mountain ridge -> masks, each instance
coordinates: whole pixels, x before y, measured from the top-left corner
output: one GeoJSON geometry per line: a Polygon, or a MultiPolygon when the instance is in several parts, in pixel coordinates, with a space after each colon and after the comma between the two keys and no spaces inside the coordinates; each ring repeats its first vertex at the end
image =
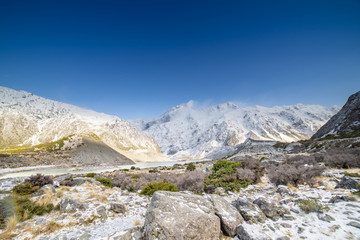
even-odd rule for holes
{"type": "Polygon", "coordinates": [[[167,159],[161,155],[158,146],[154,139],[139,131],[129,122],[118,117],[96,112],[91,110],[81,108],[76,106],[47,99],[37,96],[25,91],[18,91],[4,87],[0,87],[0,147],[23,144],[27,144],[34,145],[54,141],[75,134],[83,135],[96,134],[105,144],[131,159],[137,161],[154,161],[167,159]]]}
{"type": "Polygon", "coordinates": [[[248,139],[263,141],[278,141],[289,142],[308,139],[332,116],[339,110],[339,106],[326,107],[319,105],[308,105],[300,104],[285,106],[278,106],[270,107],[256,106],[240,107],[231,102],[206,107],[196,108],[193,100],[187,103],[178,105],[166,111],[158,117],[150,120],[133,120],[132,122],[138,129],[143,131],[154,138],[158,143],[162,152],[169,157],[173,159],[192,158],[211,158],[220,156],[235,150],[237,145],[243,143],[248,139]]]}

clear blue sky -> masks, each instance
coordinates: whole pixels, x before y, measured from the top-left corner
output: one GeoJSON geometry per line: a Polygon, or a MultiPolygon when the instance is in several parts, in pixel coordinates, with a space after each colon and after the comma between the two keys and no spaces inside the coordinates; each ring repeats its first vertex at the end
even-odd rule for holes
{"type": "Polygon", "coordinates": [[[331,105],[342,105],[350,94],[360,90],[360,0],[293,0],[205,1],[165,0],[97,1],[55,0],[35,1],[0,0],[0,85],[20,90],[25,90],[44,97],[119,116],[126,119],[155,117],[171,107],[192,100],[213,104],[234,101],[249,105],[288,105],[297,103],[331,105]]]}

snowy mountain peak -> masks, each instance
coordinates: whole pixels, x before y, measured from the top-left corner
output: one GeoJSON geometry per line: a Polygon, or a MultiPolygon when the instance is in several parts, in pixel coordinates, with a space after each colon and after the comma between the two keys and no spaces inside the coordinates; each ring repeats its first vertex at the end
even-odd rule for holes
{"type": "Polygon", "coordinates": [[[95,134],[106,144],[126,156],[136,161],[152,160],[145,156],[141,156],[145,154],[164,159],[159,152],[159,148],[154,139],[139,131],[129,122],[119,118],[90,110],[59,102],[43,98],[24,91],[18,91],[4,87],[0,87],[0,146],[6,146],[24,144],[29,144],[34,145],[57,140],[74,134],[81,135],[95,134]]]}
{"type": "Polygon", "coordinates": [[[270,108],[261,106],[252,106],[241,108],[235,104],[230,102],[213,106],[200,108],[194,108],[192,103],[183,104],[169,110],[157,118],[150,120],[138,120],[133,122],[138,128],[153,137],[158,143],[162,152],[173,159],[192,158],[210,158],[225,155],[235,149],[237,145],[243,143],[248,139],[267,141],[283,141],[288,142],[301,140],[310,138],[314,132],[318,130],[325,122],[339,110],[339,107],[326,107],[318,105],[308,105],[298,104],[290,106],[278,106],[270,108]]]}

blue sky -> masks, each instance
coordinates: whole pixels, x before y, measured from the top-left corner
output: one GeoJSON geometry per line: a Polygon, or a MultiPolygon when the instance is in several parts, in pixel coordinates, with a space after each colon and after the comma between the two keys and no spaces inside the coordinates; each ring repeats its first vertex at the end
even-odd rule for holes
{"type": "Polygon", "coordinates": [[[56,1],[10,1],[0,0],[0,85],[20,90],[25,90],[44,97],[119,116],[127,119],[156,117],[167,109],[190,100],[211,104],[233,101],[246,105],[289,105],[297,103],[331,105],[342,105],[350,94],[360,90],[360,0],[342,0],[260,1],[256,0],[242,1],[179,1],[175,0],[133,1],[56,1]]]}

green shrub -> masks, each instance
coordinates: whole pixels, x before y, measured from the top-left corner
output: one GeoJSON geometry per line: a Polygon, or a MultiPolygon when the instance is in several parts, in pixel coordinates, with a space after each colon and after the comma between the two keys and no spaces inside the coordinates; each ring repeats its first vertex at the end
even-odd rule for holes
{"type": "Polygon", "coordinates": [[[28,182],[26,182],[22,184],[19,184],[13,187],[12,191],[17,194],[20,195],[29,195],[33,193],[39,189],[39,186],[34,186],[34,187],[28,182]]]}
{"type": "Polygon", "coordinates": [[[17,212],[18,215],[20,220],[23,221],[31,218],[35,215],[42,215],[50,212],[54,209],[54,205],[51,203],[42,205],[38,205],[34,202],[30,200],[29,196],[15,196],[15,200],[17,212]]]}
{"type": "Polygon", "coordinates": [[[358,173],[351,173],[347,172],[343,175],[351,177],[360,177],[360,174],[358,173]]]}
{"type": "Polygon", "coordinates": [[[170,191],[174,192],[178,191],[177,187],[172,183],[168,183],[160,181],[161,182],[158,182],[148,183],[142,190],[140,194],[147,195],[147,196],[151,196],[153,195],[155,191],[170,191]]]}
{"type": "MultiPolygon", "coordinates": [[[[230,191],[237,192],[242,188],[246,187],[252,183],[249,179],[237,179],[236,173],[234,168],[240,164],[230,164],[226,163],[224,164],[222,163],[216,166],[215,170],[213,167],[213,173],[208,176],[204,181],[204,186],[205,192],[207,188],[208,190],[208,186],[211,185],[215,188],[220,187],[224,188],[226,191],[230,191]],[[223,166],[219,168],[218,166],[223,166]]],[[[222,161],[224,160],[219,160],[222,161]]],[[[224,161],[227,162],[229,161],[224,161]]]]}
{"type": "Polygon", "coordinates": [[[121,171],[125,171],[126,172],[130,170],[128,169],[121,169],[121,171]]]}
{"type": "Polygon", "coordinates": [[[98,181],[105,186],[111,188],[113,187],[111,180],[103,178],[101,179],[97,178],[96,180],[98,181]]]}
{"type": "Polygon", "coordinates": [[[149,173],[158,173],[159,171],[155,169],[151,169],[150,168],[149,173]]]}
{"type": "Polygon", "coordinates": [[[197,168],[196,167],[193,163],[189,163],[186,168],[186,171],[193,171],[197,168]]]}
{"type": "Polygon", "coordinates": [[[96,174],[97,173],[89,173],[85,175],[85,177],[94,178],[96,174]]]}
{"type": "Polygon", "coordinates": [[[321,204],[318,200],[314,199],[301,199],[297,201],[297,203],[302,210],[306,213],[315,212],[322,213],[325,211],[323,210],[328,210],[328,206],[325,206],[321,204]]]}
{"type": "Polygon", "coordinates": [[[216,172],[223,168],[229,168],[234,169],[240,165],[240,163],[238,162],[232,162],[225,160],[219,160],[214,164],[213,165],[212,171],[215,172],[216,172]]]}
{"type": "Polygon", "coordinates": [[[134,170],[136,169],[135,166],[130,166],[132,167],[129,169],[134,170]]]}

